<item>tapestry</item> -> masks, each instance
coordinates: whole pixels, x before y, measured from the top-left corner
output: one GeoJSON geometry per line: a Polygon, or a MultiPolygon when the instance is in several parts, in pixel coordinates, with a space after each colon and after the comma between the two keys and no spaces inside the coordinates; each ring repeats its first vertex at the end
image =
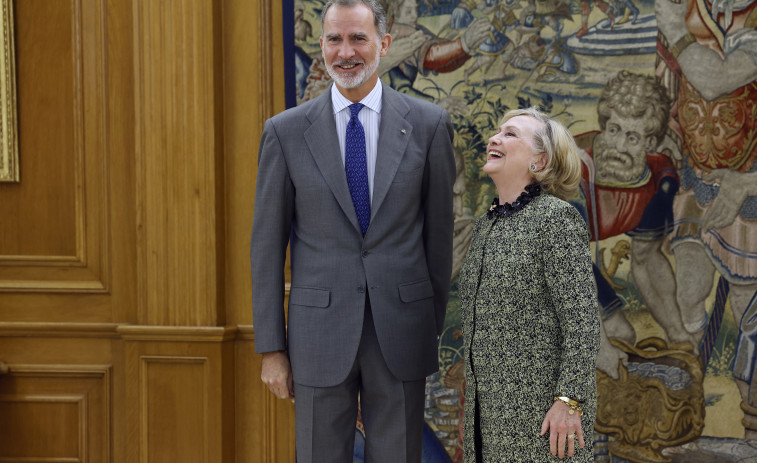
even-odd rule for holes
{"type": "MultiPolygon", "coordinates": [[[[581,149],[583,176],[579,193],[571,202],[582,214],[590,231],[601,318],[601,344],[597,367],[599,401],[594,444],[596,462],[743,461],[757,456],[757,377],[753,377],[757,347],[757,25],[756,0],[383,0],[393,44],[378,68],[382,80],[399,91],[439,104],[450,113],[455,129],[456,182],[454,186],[454,269],[445,325],[439,348],[440,371],[427,379],[424,462],[462,462],[462,391],[464,387],[464,356],[456,278],[471,239],[473,221],[488,209],[497,191],[482,169],[488,139],[507,110],[535,106],[566,124],[581,149]]],[[[288,81],[296,105],[313,98],[331,85],[319,48],[320,14],[325,0],[295,0],[293,4],[288,81]]],[[[363,430],[357,425],[355,461],[362,461],[363,430]]]]}

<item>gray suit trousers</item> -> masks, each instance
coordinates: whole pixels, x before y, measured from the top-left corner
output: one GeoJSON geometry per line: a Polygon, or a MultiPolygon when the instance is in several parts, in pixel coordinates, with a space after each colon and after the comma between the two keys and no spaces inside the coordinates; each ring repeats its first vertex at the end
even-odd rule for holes
{"type": "Polygon", "coordinates": [[[417,463],[421,462],[421,455],[425,392],[425,379],[412,381],[402,381],[392,374],[383,358],[374,327],[370,304],[366,301],[366,310],[360,344],[354,364],[346,380],[334,387],[312,387],[295,383],[295,422],[297,463],[352,463],[359,401],[361,405],[361,415],[365,430],[365,463],[417,463]]]}

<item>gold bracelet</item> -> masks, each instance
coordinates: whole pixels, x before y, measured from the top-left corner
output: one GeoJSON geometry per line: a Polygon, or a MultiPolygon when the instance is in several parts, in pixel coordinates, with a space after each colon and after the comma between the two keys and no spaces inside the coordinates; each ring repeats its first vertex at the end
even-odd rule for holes
{"type": "Polygon", "coordinates": [[[569,397],[565,396],[556,396],[553,401],[558,401],[558,400],[562,402],[570,407],[569,414],[572,415],[577,411],[581,417],[583,412],[579,402],[569,397]]]}

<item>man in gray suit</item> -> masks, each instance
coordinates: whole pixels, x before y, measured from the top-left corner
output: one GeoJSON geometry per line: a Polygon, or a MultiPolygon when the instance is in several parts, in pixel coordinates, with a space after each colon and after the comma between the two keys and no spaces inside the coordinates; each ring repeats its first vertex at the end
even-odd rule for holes
{"type": "Polygon", "coordinates": [[[385,56],[391,43],[383,10],[375,0],[332,0],[323,8],[321,45],[324,61],[336,85],[319,97],[267,120],[260,144],[251,250],[256,353],[263,353],[261,378],[279,398],[294,398],[297,462],[351,462],[359,397],[366,434],[365,457],[367,462],[420,462],[426,376],[438,370],[438,339],[443,327],[451,269],[453,220],[452,193],[455,171],[452,144],[453,132],[448,114],[437,106],[399,93],[379,81],[377,70],[379,58],[385,56]],[[291,246],[291,283],[287,324],[284,309],[284,272],[286,244],[291,246]]]}

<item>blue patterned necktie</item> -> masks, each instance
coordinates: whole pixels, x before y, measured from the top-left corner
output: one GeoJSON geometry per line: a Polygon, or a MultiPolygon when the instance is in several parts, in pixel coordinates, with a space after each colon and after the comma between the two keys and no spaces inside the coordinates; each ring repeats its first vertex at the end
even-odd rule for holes
{"type": "Polygon", "coordinates": [[[346,128],[345,151],[345,169],[347,182],[362,234],[365,235],[370,221],[370,201],[368,181],[365,136],[364,129],[358,118],[358,114],[364,105],[360,103],[350,105],[351,116],[346,128]]]}

